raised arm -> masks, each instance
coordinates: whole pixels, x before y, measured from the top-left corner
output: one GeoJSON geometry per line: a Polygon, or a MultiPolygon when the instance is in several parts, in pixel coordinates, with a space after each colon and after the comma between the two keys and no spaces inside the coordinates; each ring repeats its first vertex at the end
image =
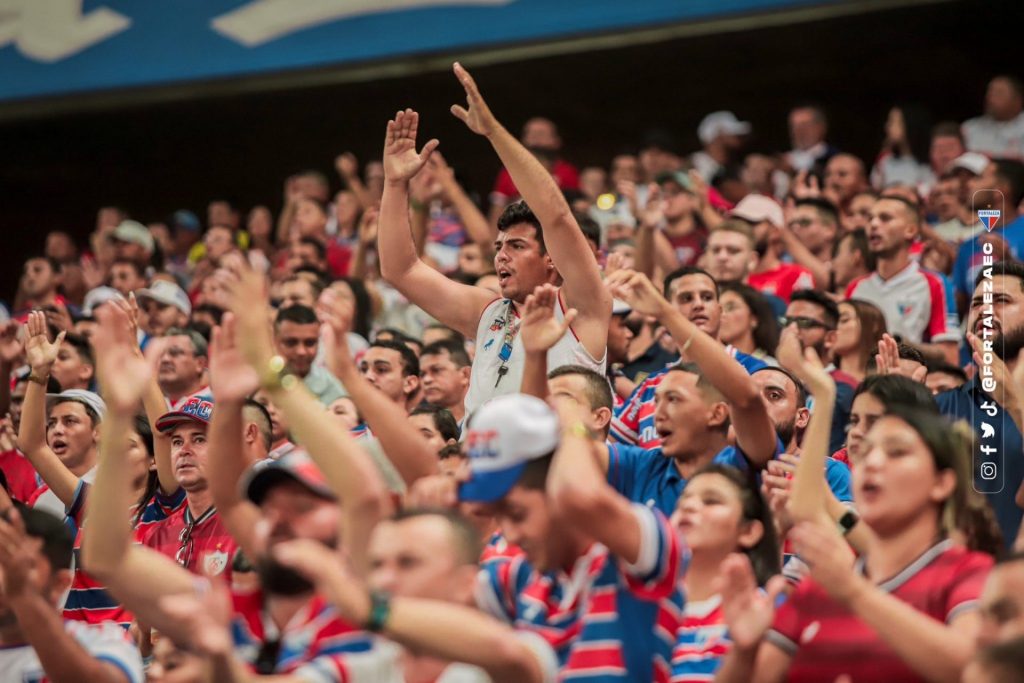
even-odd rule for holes
{"type": "Polygon", "coordinates": [[[87,571],[103,583],[105,587],[143,622],[168,633],[158,601],[161,596],[187,594],[194,590],[194,577],[167,557],[148,548],[133,543],[129,512],[132,502],[130,472],[126,462],[126,441],[123,435],[129,430],[140,397],[149,379],[149,370],[145,362],[134,353],[126,317],[115,307],[103,306],[95,313],[101,323],[92,338],[97,357],[97,367],[107,407],[107,414],[102,426],[97,473],[87,504],[88,525],[83,533],[81,560],[87,571]]]}
{"type": "Polygon", "coordinates": [[[329,370],[340,380],[381,446],[388,459],[393,463],[406,485],[411,487],[416,480],[438,473],[438,454],[433,452],[422,435],[409,421],[405,410],[374,387],[361,375],[353,360],[347,341],[347,334],[351,327],[354,311],[353,304],[336,296],[333,292],[327,289],[321,297],[318,307],[318,314],[325,327],[325,345],[329,370]]]}
{"type": "Polygon", "coordinates": [[[47,416],[46,411],[46,384],[65,333],[59,333],[55,341],[49,343],[45,313],[34,311],[29,314],[27,329],[26,356],[31,372],[25,395],[18,437],[18,446],[48,487],[67,508],[71,506],[79,480],[78,476],[69,470],[46,443],[47,416]]]}
{"type": "MultiPolygon", "coordinates": [[[[531,647],[510,627],[475,609],[445,601],[395,596],[390,599],[390,607],[381,634],[413,651],[446,660],[467,663],[484,669],[495,683],[540,683],[546,680],[555,667],[554,655],[550,648],[538,642],[531,647]]],[[[285,542],[274,548],[277,559],[306,577],[316,585],[318,593],[327,597],[352,624],[366,624],[371,618],[371,598],[369,593],[339,562],[324,546],[307,540],[285,542]]]]}
{"type": "Polygon", "coordinates": [[[0,415],[6,415],[9,411],[11,403],[11,388],[9,379],[17,361],[24,354],[24,343],[21,326],[16,321],[10,321],[0,328],[0,379],[4,380],[0,382],[0,415]]]}
{"type": "Polygon", "coordinates": [[[756,468],[761,468],[774,456],[777,442],[776,432],[755,383],[743,367],[729,355],[720,343],[702,331],[674,308],[658,291],[648,277],[634,271],[622,270],[609,277],[608,285],[616,296],[628,302],[635,311],[656,317],[666,328],[679,346],[699,367],[706,378],[724,397],[729,405],[738,446],[756,468]]]}
{"type": "Polygon", "coordinates": [[[231,308],[237,322],[237,336],[245,359],[258,372],[262,386],[269,394],[274,404],[287,416],[291,432],[306,449],[337,496],[342,509],[341,535],[358,571],[366,571],[365,549],[370,532],[382,516],[389,511],[389,499],[383,482],[370,458],[342,426],[327,414],[320,403],[295,376],[283,374],[284,362],[280,357],[274,356],[264,282],[257,273],[241,269],[231,283],[231,308]]]}
{"type": "Polygon", "coordinates": [[[526,356],[523,376],[520,392],[546,400],[549,394],[547,371],[547,353],[564,335],[576,314],[575,308],[568,311],[561,322],[556,319],[553,310],[557,300],[557,289],[549,283],[536,288],[526,299],[520,332],[526,356]]]}
{"type": "Polygon", "coordinates": [[[581,337],[590,337],[593,344],[584,342],[592,356],[599,357],[603,354],[611,308],[611,298],[601,284],[601,275],[596,260],[585,257],[589,252],[588,244],[562,192],[548,170],[507,130],[499,123],[489,109],[472,77],[460,64],[456,63],[453,70],[466,92],[468,109],[455,104],[450,110],[474,132],[487,137],[528,205],[541,223],[545,246],[561,276],[567,305],[580,310],[579,323],[581,337]]]}
{"type": "Polygon", "coordinates": [[[262,557],[265,549],[256,530],[260,517],[259,507],[239,495],[239,482],[249,465],[245,460],[241,444],[243,425],[243,408],[245,401],[259,386],[257,374],[244,360],[237,346],[234,314],[229,312],[224,315],[221,327],[214,328],[209,350],[211,387],[217,403],[209,430],[210,452],[218,454],[209,463],[209,485],[218,514],[230,534],[239,544],[246,557],[253,558],[262,557]]]}
{"type": "Polygon", "coordinates": [[[359,167],[357,158],[350,152],[344,152],[335,158],[335,168],[348,189],[353,192],[362,210],[374,205],[375,201],[360,177],[358,171],[359,167]]]}
{"type": "Polygon", "coordinates": [[[477,325],[484,309],[493,298],[493,294],[485,290],[456,283],[422,262],[417,255],[411,233],[409,213],[409,181],[422,167],[438,144],[436,140],[428,141],[418,154],[415,149],[419,115],[407,109],[388,122],[384,151],[385,182],[379,219],[378,246],[382,276],[411,301],[448,326],[471,338],[475,337],[477,325]]]}
{"type": "Polygon", "coordinates": [[[493,243],[497,236],[495,226],[488,222],[487,218],[472,200],[456,179],[454,171],[447,163],[439,151],[435,150],[427,163],[432,167],[441,183],[444,194],[451,203],[468,235],[473,242],[479,245],[486,258],[493,257],[493,243]]]}

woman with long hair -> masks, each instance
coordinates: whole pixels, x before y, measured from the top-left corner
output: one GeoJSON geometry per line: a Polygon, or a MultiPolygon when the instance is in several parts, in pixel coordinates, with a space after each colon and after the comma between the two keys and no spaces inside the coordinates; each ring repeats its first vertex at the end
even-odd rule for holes
{"type": "MultiPolygon", "coordinates": [[[[822,473],[826,442],[819,434],[806,449],[796,470],[790,512],[799,522],[789,537],[811,571],[777,613],[772,602],[756,591],[746,558],[732,557],[723,566],[723,609],[736,645],[716,680],[745,682],[832,681],[844,675],[852,680],[957,681],[975,651],[973,634],[978,625],[977,600],[994,558],[976,547],[994,551],[972,491],[970,432],[933,413],[893,405],[873,425],[853,462],[855,512],[830,507],[822,473]],[[846,539],[863,551],[856,563],[846,539]]],[[[814,353],[788,349],[784,338],[779,359],[803,380],[817,400],[835,389],[814,353]]],[[[825,414],[820,422],[827,424],[831,415],[825,414]]]]}
{"type": "Polygon", "coordinates": [[[779,327],[771,305],[763,294],[748,285],[737,283],[727,283],[720,287],[720,304],[722,312],[720,330],[720,340],[742,352],[765,361],[772,365],[776,364],[774,357],[779,335],[779,327]]]}
{"type": "Polygon", "coordinates": [[[879,342],[887,331],[884,315],[878,307],[866,301],[854,299],[838,303],[839,315],[835,341],[832,348],[833,362],[838,370],[848,375],[857,382],[863,381],[867,375],[874,371],[874,358],[879,342]]]}
{"type": "Polygon", "coordinates": [[[686,602],[675,624],[675,642],[672,655],[671,680],[675,683],[706,680],[718,667],[731,645],[722,610],[722,598],[714,585],[721,563],[733,553],[742,553],[748,558],[758,585],[763,586],[780,573],[780,547],[769,507],[751,475],[725,465],[711,464],[696,473],[686,484],[670,523],[682,533],[691,552],[690,564],[682,581],[686,602]]]}

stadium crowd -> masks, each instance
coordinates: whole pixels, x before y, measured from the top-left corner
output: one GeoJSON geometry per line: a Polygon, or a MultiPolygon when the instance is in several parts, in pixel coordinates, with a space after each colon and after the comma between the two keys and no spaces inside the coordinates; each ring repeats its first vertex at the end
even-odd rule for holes
{"type": "Polygon", "coordinates": [[[990,80],[981,117],[932,125],[912,106],[891,109],[880,154],[869,163],[846,152],[817,104],[796,105],[788,119],[792,150],[768,154],[746,149],[752,125],[726,110],[707,114],[697,130],[702,149],[685,155],[668,132],[652,131],[604,167],[577,168],[563,157],[557,125],[535,117],[516,136],[495,117],[468,71],[454,65],[467,99],[451,113],[490,144],[503,167],[484,206],[467,192],[433,140],[418,139],[420,116],[406,108],[387,123],[382,157],[361,166],[349,152],[336,157],[337,182],[310,170],[286,178],[281,211],[213,198],[203,220],[187,209],[144,225],[114,206],[101,207],[87,246],[65,231],[47,234],[43,251],[29,258],[0,332],[0,536],[0,680],[105,683],[286,681],[363,683],[801,681],[1024,682],[1024,215],[1024,86],[1011,75],[990,80]]]}

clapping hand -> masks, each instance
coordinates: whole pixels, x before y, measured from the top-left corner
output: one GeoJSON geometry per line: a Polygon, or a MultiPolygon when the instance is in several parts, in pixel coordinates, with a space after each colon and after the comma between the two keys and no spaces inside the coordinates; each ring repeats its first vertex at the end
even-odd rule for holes
{"type": "Polygon", "coordinates": [[[538,287],[527,298],[520,330],[525,352],[530,353],[544,353],[554,346],[565,334],[577,314],[576,308],[566,312],[562,321],[558,321],[553,314],[559,291],[552,285],[546,284],[538,287]]]}
{"type": "Polygon", "coordinates": [[[606,285],[613,296],[628,303],[633,310],[643,315],[660,318],[670,305],[646,275],[632,270],[622,269],[610,275],[606,281],[606,285]]]}
{"type": "Polygon", "coordinates": [[[730,555],[720,564],[718,577],[714,580],[713,589],[721,595],[723,615],[736,648],[750,650],[756,647],[773,622],[776,601],[786,586],[785,579],[777,574],[769,580],[765,592],[759,590],[749,558],[744,554],[735,553],[730,555]]]}

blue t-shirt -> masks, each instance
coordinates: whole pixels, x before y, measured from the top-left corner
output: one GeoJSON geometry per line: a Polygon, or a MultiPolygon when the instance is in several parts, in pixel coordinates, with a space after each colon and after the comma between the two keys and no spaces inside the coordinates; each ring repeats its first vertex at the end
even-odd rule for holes
{"type": "MultiPolygon", "coordinates": [[[[987,233],[983,232],[973,238],[964,242],[960,246],[954,263],[953,274],[953,284],[956,292],[969,297],[974,293],[975,281],[983,265],[983,255],[980,239],[987,233]]],[[[1013,257],[1017,260],[1024,260],[1024,214],[1000,230],[993,231],[1006,241],[1013,257]]]]}

